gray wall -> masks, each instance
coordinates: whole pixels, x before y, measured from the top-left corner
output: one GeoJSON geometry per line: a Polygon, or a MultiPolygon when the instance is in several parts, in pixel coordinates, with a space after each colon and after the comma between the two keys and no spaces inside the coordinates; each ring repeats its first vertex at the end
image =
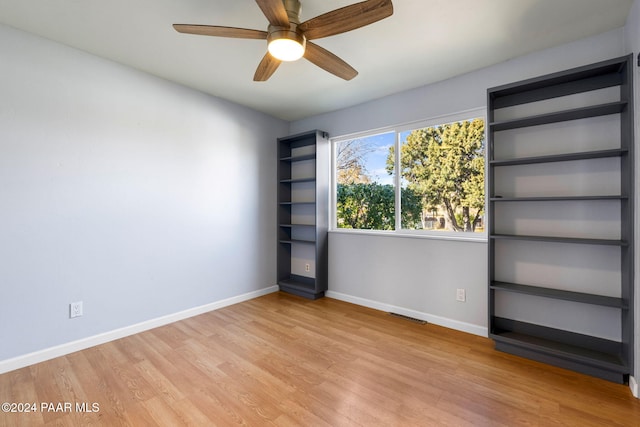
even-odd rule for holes
{"type": "MultiPolygon", "coordinates": [[[[443,325],[479,334],[487,334],[487,242],[451,241],[332,232],[329,239],[330,255],[329,291],[335,296],[383,309],[387,308],[407,312],[443,325]],[[461,303],[455,300],[456,288],[467,288],[467,302],[461,303]]],[[[486,106],[486,88],[623,55],[625,32],[620,29],[566,45],[538,52],[468,74],[342,110],[297,121],[291,124],[291,133],[317,128],[329,132],[332,137],[449,114],[486,106]]]]}
{"type": "Polygon", "coordinates": [[[0,25],[0,308],[0,361],[261,289],[275,284],[275,139],[288,133],[288,123],[237,105],[211,97],[61,45],[0,25]],[[84,317],[68,319],[69,302],[83,300],[84,317]]]}

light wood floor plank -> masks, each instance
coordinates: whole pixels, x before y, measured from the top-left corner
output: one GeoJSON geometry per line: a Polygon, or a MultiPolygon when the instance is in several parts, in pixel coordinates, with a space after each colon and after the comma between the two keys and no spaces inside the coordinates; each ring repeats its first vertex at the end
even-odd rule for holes
{"type": "Polygon", "coordinates": [[[278,292],[15,371],[0,375],[0,402],[36,402],[36,413],[0,413],[0,427],[27,426],[233,426],[507,426],[640,426],[640,401],[632,397],[628,387],[497,352],[491,340],[429,324],[421,325],[385,313],[327,298],[311,301],[278,292]],[[42,411],[41,403],[72,403],[73,411],[42,411]],[[99,404],[99,412],[76,410],[76,404],[90,405],[99,404]]]}

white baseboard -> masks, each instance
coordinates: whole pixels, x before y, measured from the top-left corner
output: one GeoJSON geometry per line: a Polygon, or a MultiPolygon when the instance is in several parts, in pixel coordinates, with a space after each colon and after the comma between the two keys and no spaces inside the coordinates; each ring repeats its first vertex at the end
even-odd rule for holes
{"type": "Polygon", "coordinates": [[[640,398],[639,391],[639,387],[638,383],[634,377],[630,375],[629,380],[629,386],[634,397],[639,398],[640,398]]]}
{"type": "Polygon", "coordinates": [[[172,314],[153,319],[118,329],[45,349],[13,358],[0,361],[0,374],[28,366],[88,348],[148,330],[225,307],[275,292],[280,289],[275,285],[266,288],[196,307],[172,314]]]}
{"type": "Polygon", "coordinates": [[[414,310],[375,301],[363,298],[340,293],[332,291],[326,291],[325,295],[328,297],[382,311],[395,313],[426,321],[430,323],[484,337],[488,337],[488,329],[484,327],[443,317],[421,312],[414,310]]]}

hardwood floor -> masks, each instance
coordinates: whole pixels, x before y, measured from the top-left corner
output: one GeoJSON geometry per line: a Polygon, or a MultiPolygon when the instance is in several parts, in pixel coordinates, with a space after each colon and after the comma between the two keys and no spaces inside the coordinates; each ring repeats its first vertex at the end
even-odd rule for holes
{"type": "Polygon", "coordinates": [[[634,398],[627,387],[494,351],[491,340],[428,324],[422,325],[381,312],[326,298],[312,302],[279,292],[15,371],[0,375],[0,402],[36,403],[35,413],[0,413],[0,426],[83,426],[87,425],[174,426],[244,425],[359,426],[640,426],[640,401],[634,398]]]}

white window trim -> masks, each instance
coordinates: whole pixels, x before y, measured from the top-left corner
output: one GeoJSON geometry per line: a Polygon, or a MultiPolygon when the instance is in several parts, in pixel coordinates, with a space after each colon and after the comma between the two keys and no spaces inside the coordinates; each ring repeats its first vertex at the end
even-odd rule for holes
{"type": "MultiPolygon", "coordinates": [[[[486,106],[476,108],[453,113],[381,128],[338,136],[330,139],[332,160],[331,165],[332,171],[331,175],[330,232],[346,234],[364,234],[380,236],[397,237],[423,238],[432,239],[483,242],[488,241],[486,226],[484,232],[472,233],[464,233],[448,231],[410,230],[401,228],[401,215],[396,215],[395,230],[378,230],[346,229],[337,227],[337,202],[336,147],[337,143],[348,140],[373,136],[381,134],[394,132],[396,135],[395,164],[399,165],[400,148],[400,133],[422,128],[467,120],[475,118],[482,118],[485,122],[485,142],[488,141],[488,127],[486,106]]],[[[396,207],[400,207],[401,199],[400,191],[396,191],[400,186],[400,177],[399,173],[394,173],[395,197],[396,207]]],[[[485,204],[484,215],[487,219],[489,205],[488,201],[487,182],[485,173],[485,204]]],[[[485,148],[485,170],[486,172],[488,163],[487,154],[489,150],[485,148]]]]}

